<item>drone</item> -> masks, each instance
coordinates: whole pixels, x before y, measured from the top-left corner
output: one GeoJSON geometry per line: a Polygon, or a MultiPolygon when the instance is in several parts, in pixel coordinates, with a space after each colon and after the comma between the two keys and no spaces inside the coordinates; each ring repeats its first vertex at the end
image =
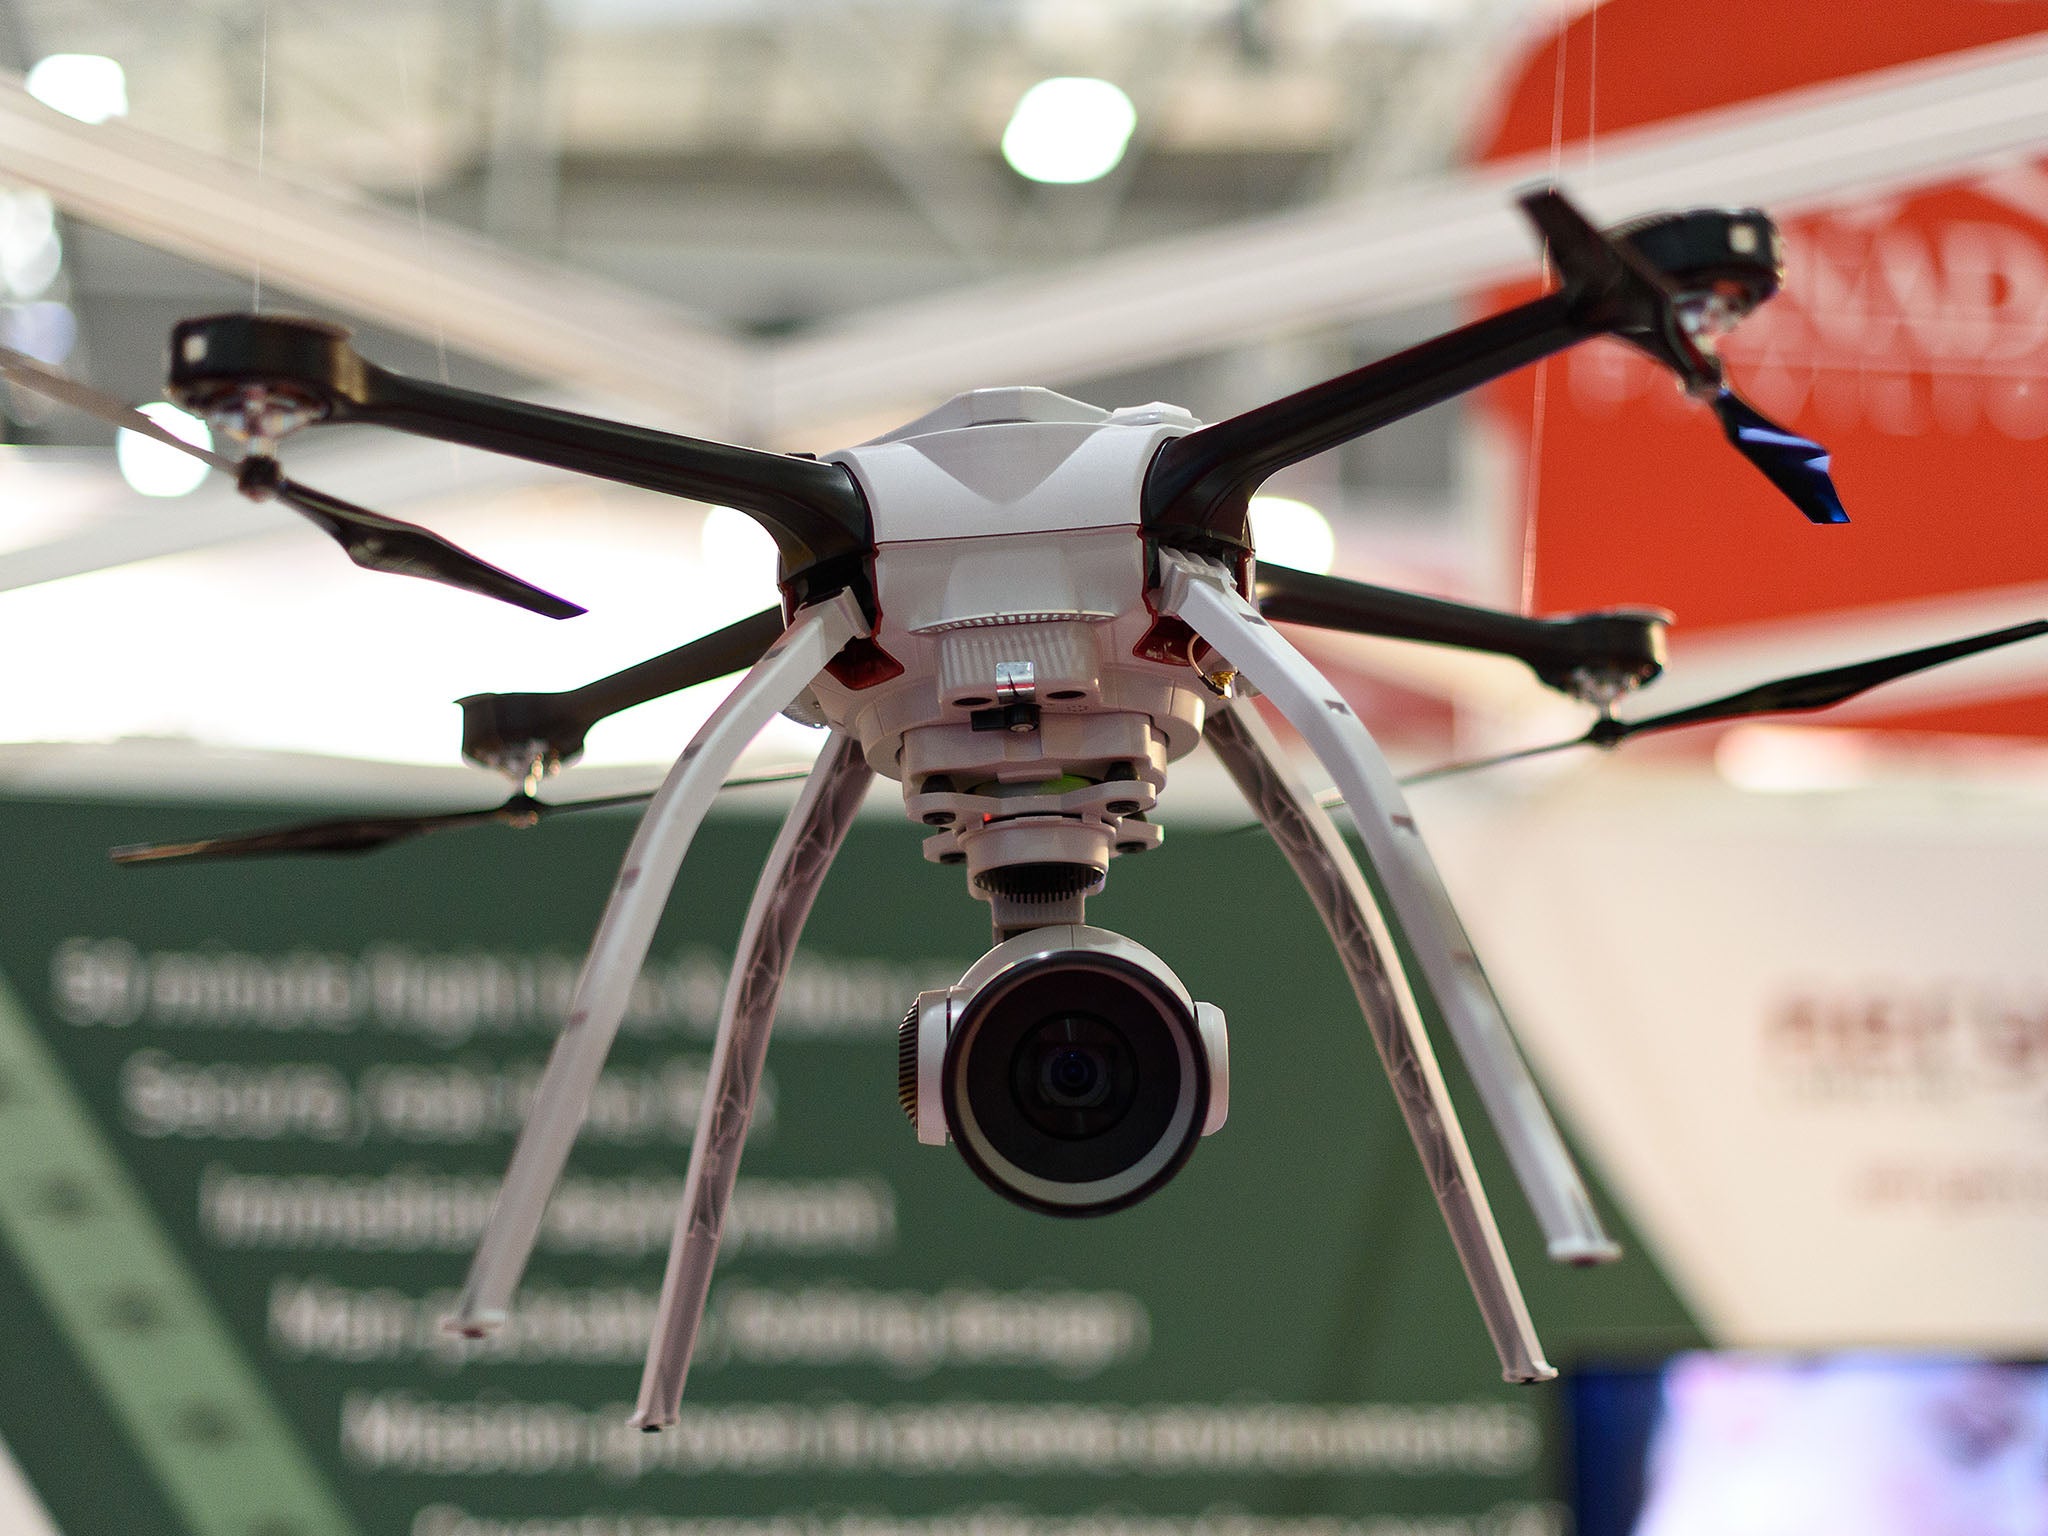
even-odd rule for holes
{"type": "Polygon", "coordinates": [[[970,895],[989,905],[994,944],[953,986],[919,994],[899,1029],[899,1100],[921,1143],[953,1143],[982,1182],[1022,1207],[1070,1218],[1120,1210],[1160,1189],[1229,1113],[1226,1021],[1149,949],[1084,918],[1114,859],[1160,845],[1156,811],[1171,765],[1206,740],[1291,864],[1334,940],[1508,1381],[1552,1378],[1423,1023],[1416,982],[1435,1000],[1556,1262],[1593,1265],[1617,1258],[1385,758],[1352,709],[1275,622],[1504,654],[1597,715],[1583,735],[1439,772],[1743,716],[1827,707],[1898,676],[2048,632],[2047,620],[1770,683],[1665,715],[1620,720],[1611,707],[1661,674],[1669,613],[1632,607],[1539,619],[1257,562],[1247,503],[1274,472],[1584,340],[1612,336],[1648,355],[1716,415],[1729,442],[1816,525],[1846,522],[1824,447],[1769,420],[1728,387],[1716,342],[1779,288],[1782,238],[1760,209],[1691,209],[1598,229],[1554,187],[1520,198],[1557,278],[1544,295],[1240,415],[1207,424],[1166,403],[1109,410],[1035,387],[978,388],[881,437],[817,458],[692,439],[403,377],[368,362],[340,329],[311,320],[233,313],[182,321],[171,334],[169,394],[242,447],[236,458],[186,446],[141,415],[15,353],[0,353],[0,375],[192,452],[317,524],[366,568],[436,580],[562,619],[583,610],[429,533],[310,489],[279,468],[281,440],[320,423],[371,423],[748,512],[775,538],[782,604],[581,689],[463,698],[462,755],[515,781],[513,798],[485,811],[341,821],[115,852],[132,863],[298,851],[357,852],[417,833],[619,802],[540,800],[541,783],[580,754],[589,728],[614,712],[721,676],[744,675],[679,756],[638,823],[449,1326],[479,1336],[505,1319],[690,842],[747,744],[779,713],[828,730],[753,892],[722,1010],[634,1422],[650,1431],[675,1422],[784,978],[817,891],[875,774],[897,780],[928,861],[963,869],[970,895]],[[1336,783],[1380,892],[1252,702],[1263,695],[1336,783]]]}

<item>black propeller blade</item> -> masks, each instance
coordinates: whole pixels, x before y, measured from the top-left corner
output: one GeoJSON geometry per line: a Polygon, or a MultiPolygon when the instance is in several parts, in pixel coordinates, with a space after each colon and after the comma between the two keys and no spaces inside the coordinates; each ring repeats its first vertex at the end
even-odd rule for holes
{"type": "MultiPolygon", "coordinates": [[[[189,862],[297,853],[336,854],[366,853],[433,832],[491,823],[527,828],[552,815],[643,803],[652,798],[653,790],[573,801],[544,802],[522,789],[499,806],[456,812],[334,819],[181,842],[124,846],[109,851],[114,863],[127,865],[179,861],[189,862]]],[[[721,788],[731,789],[804,778],[808,768],[730,779],[721,788]]]]}
{"type": "Polygon", "coordinates": [[[379,514],[290,480],[273,457],[253,455],[241,461],[236,474],[238,489],[255,501],[278,500],[327,533],[357,565],[370,570],[430,580],[503,601],[550,618],[561,619],[582,615],[586,610],[484,561],[424,528],[379,514]]]}
{"type": "Polygon", "coordinates": [[[1724,387],[1714,396],[1713,405],[1730,443],[1765,475],[1813,524],[1841,524],[1850,521],[1830,476],[1831,455],[1825,447],[1776,424],[1724,387]]]}
{"type": "Polygon", "coordinates": [[[242,493],[257,501],[276,499],[321,528],[360,566],[372,570],[427,579],[504,601],[550,618],[563,619],[588,611],[494,566],[424,528],[377,514],[288,479],[273,458],[257,454],[239,462],[181,439],[138,410],[74,380],[15,350],[0,347],[0,376],[118,428],[135,432],[189,455],[235,478],[242,493]]]}
{"type": "Polygon", "coordinates": [[[42,395],[123,430],[129,430],[202,460],[214,469],[231,475],[236,471],[234,462],[222,455],[183,440],[140,411],[75,381],[24,353],[0,345],[0,375],[20,387],[42,395]]]}
{"type": "MultiPolygon", "coordinates": [[[[1501,753],[1481,758],[1462,760],[1409,774],[1399,779],[1402,786],[1412,786],[1476,771],[1593,743],[1591,734],[1501,753]]],[[[1319,801],[1325,804],[1342,804],[1341,798],[1335,802],[1319,801]]]]}
{"type": "Polygon", "coordinates": [[[1426,782],[1583,745],[1613,747],[1633,737],[1660,731],[1762,715],[1816,711],[1837,705],[1885,683],[1965,657],[2048,633],[2048,619],[2036,621],[1876,659],[1798,675],[1757,685],[1712,701],[1630,722],[1603,715],[1581,736],[1496,755],[1444,765],[1403,779],[1405,785],[1426,782]]]}
{"type": "Polygon", "coordinates": [[[180,860],[191,861],[293,853],[363,853],[431,832],[458,826],[496,822],[517,826],[533,825],[547,807],[521,790],[500,806],[463,812],[335,819],[182,842],[125,846],[110,850],[111,860],[122,865],[180,860]]]}

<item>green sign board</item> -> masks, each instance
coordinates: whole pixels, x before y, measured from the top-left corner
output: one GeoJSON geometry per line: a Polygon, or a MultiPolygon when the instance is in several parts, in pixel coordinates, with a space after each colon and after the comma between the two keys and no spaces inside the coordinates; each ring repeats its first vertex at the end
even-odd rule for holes
{"type": "MultiPolygon", "coordinates": [[[[444,837],[354,859],[115,869],[107,846],[288,819],[290,807],[0,802],[10,879],[0,946],[0,1432],[64,1532],[155,1531],[231,1536],[1540,1536],[1560,1529],[1552,1390],[1505,1387],[1337,961],[1281,858],[1259,838],[1173,828],[1159,852],[1119,861],[1089,918],[1147,943],[1231,1022],[1231,1119],[1165,1191],[1130,1212],[1070,1223],[1017,1210],[982,1187],[953,1152],[919,1146],[896,1103],[894,1027],[917,989],[950,983],[987,944],[986,909],[917,853],[917,829],[881,816],[857,824],[821,896],[788,988],[681,1422],[657,1436],[625,1427],[665,1257],[729,956],[773,820],[732,813],[700,834],[508,1329],[483,1343],[452,1338],[438,1324],[464,1270],[632,824],[620,816],[444,837]]],[[[1607,1272],[1553,1271],[1476,1108],[1467,1125],[1552,1357],[1692,1342],[1687,1316],[1641,1251],[1607,1272]]]]}

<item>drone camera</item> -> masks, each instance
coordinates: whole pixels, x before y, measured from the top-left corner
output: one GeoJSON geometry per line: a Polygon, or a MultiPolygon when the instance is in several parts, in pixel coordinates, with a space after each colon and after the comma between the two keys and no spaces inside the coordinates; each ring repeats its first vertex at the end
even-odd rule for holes
{"type": "Polygon", "coordinates": [[[1197,1003],[1159,957],[1129,939],[1091,926],[1059,924],[1022,933],[992,948],[953,988],[923,992],[908,1010],[899,1034],[899,1099],[921,1142],[936,1145],[952,1140],[978,1178],[1008,1199],[1035,1211],[1064,1216],[1103,1214],[1134,1204],[1164,1185],[1187,1160],[1197,1140],[1223,1125],[1228,1108],[1228,1044],[1223,1014],[1211,1004],[1197,1003]]]}

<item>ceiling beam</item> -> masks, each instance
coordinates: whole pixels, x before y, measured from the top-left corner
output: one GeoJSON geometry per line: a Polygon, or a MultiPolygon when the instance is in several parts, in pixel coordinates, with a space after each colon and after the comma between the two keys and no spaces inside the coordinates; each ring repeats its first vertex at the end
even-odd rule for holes
{"type": "MultiPolygon", "coordinates": [[[[1544,153],[1197,237],[1128,250],[1053,276],[1011,278],[847,317],[767,347],[754,376],[750,417],[778,439],[880,414],[908,415],[953,392],[990,383],[1061,382],[1213,351],[1279,332],[1343,323],[1457,295],[1534,269],[1535,247],[1512,207],[1512,190],[1552,174],[1544,153]]],[[[2048,152],[2048,39],[2033,36],[1603,137],[1596,166],[1567,174],[1570,193],[1605,220],[1676,205],[1758,204],[1784,214],[1841,198],[1940,182],[1999,157],[2048,152]]]]}
{"type": "MultiPolygon", "coordinates": [[[[909,414],[952,392],[995,381],[1066,380],[1131,368],[1451,297],[1530,269],[1533,247],[1511,211],[1511,190],[1550,173],[1548,156],[1529,157],[1230,229],[1118,253],[1052,276],[1011,278],[850,316],[774,344],[750,345],[659,301],[355,198],[203,155],[120,122],[86,126],[42,106],[11,77],[0,77],[0,159],[12,179],[44,187],[72,215],[222,270],[255,275],[362,316],[430,337],[515,370],[635,404],[674,425],[750,439],[829,435],[834,425],[909,414]]],[[[1570,178],[1573,193],[1604,218],[1674,203],[1755,202],[1785,212],[1835,198],[1927,184],[1992,159],[2048,149],[2048,40],[2033,38],[1955,54],[1607,137],[1596,168],[1570,178]]]]}
{"type": "Polygon", "coordinates": [[[227,273],[256,277],[352,315],[427,337],[525,375],[638,406],[667,425],[731,434],[746,360],[743,343],[663,301],[516,254],[464,232],[403,215],[343,191],[313,188],[285,176],[212,157],[118,121],[89,126],[31,98],[17,76],[0,75],[0,164],[10,182],[41,187],[66,214],[227,273]]]}

